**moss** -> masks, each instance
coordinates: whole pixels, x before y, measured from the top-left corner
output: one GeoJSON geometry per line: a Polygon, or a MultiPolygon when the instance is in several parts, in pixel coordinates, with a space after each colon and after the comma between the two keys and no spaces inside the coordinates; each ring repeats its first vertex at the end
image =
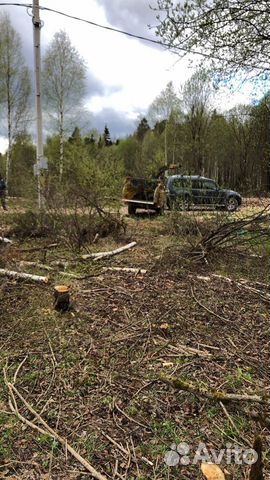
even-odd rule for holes
{"type": "Polygon", "coordinates": [[[194,390],[194,386],[187,382],[183,380],[179,379],[173,379],[172,382],[173,385],[176,389],[187,390],[187,391],[194,390]]]}

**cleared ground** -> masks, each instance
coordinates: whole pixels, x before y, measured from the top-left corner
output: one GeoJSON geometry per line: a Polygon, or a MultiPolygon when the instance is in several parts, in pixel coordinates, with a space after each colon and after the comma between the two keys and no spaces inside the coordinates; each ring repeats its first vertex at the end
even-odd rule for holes
{"type": "MultiPolygon", "coordinates": [[[[1,359],[0,428],[1,478],[14,479],[82,479],[91,477],[78,461],[64,451],[59,442],[26,426],[10,412],[7,386],[1,371],[4,367],[11,382],[20,363],[24,361],[16,376],[16,388],[42,418],[100,472],[108,478],[145,479],[187,479],[202,478],[199,465],[166,466],[164,456],[173,443],[185,442],[190,445],[191,459],[200,442],[218,451],[229,443],[248,449],[257,434],[261,434],[266,448],[265,438],[267,433],[265,404],[241,401],[222,402],[175,388],[164,380],[180,379],[208,392],[217,391],[247,395],[258,395],[265,400],[268,392],[267,363],[267,330],[268,310],[265,284],[267,280],[266,245],[255,242],[251,247],[225,248],[209,257],[207,262],[190,260],[190,244],[185,237],[170,235],[169,213],[163,218],[142,214],[135,218],[127,218],[128,230],[122,244],[135,240],[138,244],[134,249],[100,262],[76,262],[66,271],[87,277],[81,280],[60,276],[59,269],[50,273],[50,283],[43,285],[0,278],[0,305],[1,313],[0,336],[1,359]],[[69,312],[62,314],[53,310],[53,285],[59,283],[71,284],[73,306],[69,312]],[[103,266],[134,267],[146,269],[146,273],[115,272],[102,270],[103,266]],[[221,277],[229,277],[233,282],[221,277]]],[[[60,259],[72,260],[73,256],[61,243],[56,249],[25,252],[27,248],[48,245],[48,239],[31,239],[21,244],[16,243],[2,250],[2,266],[15,270],[21,261],[34,261],[49,264],[60,259]]],[[[221,464],[232,478],[247,478],[248,465],[221,464]]],[[[121,244],[107,238],[90,247],[91,251],[109,250],[121,244]]],[[[33,417],[22,402],[18,400],[20,414],[33,422],[33,417]]],[[[7,230],[12,213],[1,214],[3,233],[7,230]]],[[[255,200],[245,207],[248,214],[262,205],[255,200]]],[[[197,214],[196,220],[204,224],[213,214],[197,214]]],[[[25,271],[46,275],[45,271],[28,267],[25,271]]]]}

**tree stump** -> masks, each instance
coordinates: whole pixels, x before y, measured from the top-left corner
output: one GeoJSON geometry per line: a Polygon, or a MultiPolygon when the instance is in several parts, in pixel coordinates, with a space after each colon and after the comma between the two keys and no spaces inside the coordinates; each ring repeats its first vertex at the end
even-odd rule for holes
{"type": "Polygon", "coordinates": [[[54,309],[58,311],[65,312],[70,309],[70,287],[65,285],[59,285],[54,287],[54,309]]]}

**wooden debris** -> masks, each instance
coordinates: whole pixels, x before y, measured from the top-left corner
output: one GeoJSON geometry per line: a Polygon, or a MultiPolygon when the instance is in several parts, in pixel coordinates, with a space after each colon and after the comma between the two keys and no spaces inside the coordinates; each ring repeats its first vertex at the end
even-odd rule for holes
{"type": "Polygon", "coordinates": [[[5,237],[0,236],[0,242],[6,244],[12,244],[13,242],[9,239],[5,237]]]}
{"type": "Polygon", "coordinates": [[[49,280],[49,278],[48,277],[31,274],[22,272],[12,271],[5,269],[0,269],[0,276],[4,276],[20,280],[28,280],[39,283],[43,283],[47,284],[49,280]]]}
{"type": "Polygon", "coordinates": [[[35,430],[38,430],[40,433],[49,435],[53,439],[58,441],[62,446],[65,452],[69,452],[77,461],[81,463],[84,467],[92,476],[94,478],[98,480],[108,480],[107,477],[100,473],[69,444],[66,439],[62,437],[49,426],[44,420],[33,408],[25,399],[17,389],[14,384],[10,383],[7,378],[7,374],[4,368],[4,380],[9,392],[9,405],[12,412],[24,423],[35,430]],[[23,416],[19,411],[16,399],[16,395],[20,399],[28,411],[35,417],[35,421],[42,425],[43,429],[23,416]]]}
{"type": "Polygon", "coordinates": [[[212,356],[212,354],[206,350],[198,349],[181,344],[173,345],[166,342],[164,342],[164,338],[157,335],[156,338],[161,341],[161,345],[162,343],[164,347],[166,347],[172,351],[179,354],[183,354],[186,356],[199,356],[209,358],[213,357],[212,356]]]}
{"type": "Polygon", "coordinates": [[[105,271],[109,271],[124,272],[138,274],[144,274],[148,271],[147,270],[138,268],[124,267],[103,267],[102,270],[105,271]]]}
{"type": "MultiPolygon", "coordinates": [[[[25,261],[21,261],[20,263],[20,267],[26,266],[35,267],[41,269],[43,269],[49,271],[53,271],[55,272],[55,274],[72,278],[79,280],[83,280],[84,279],[88,277],[86,276],[80,276],[76,274],[70,272],[62,271],[54,271],[54,270],[54,268],[48,265],[38,263],[38,262],[25,261]]],[[[61,263],[58,264],[61,266],[61,263]]]]}
{"type": "Polygon", "coordinates": [[[65,312],[69,309],[70,305],[70,287],[65,285],[59,285],[54,287],[54,305],[53,305],[55,310],[65,312]]]}
{"type": "Polygon", "coordinates": [[[207,463],[202,463],[201,466],[201,470],[203,474],[206,478],[208,480],[225,480],[225,477],[223,472],[219,466],[215,464],[207,463]]]}
{"type": "Polygon", "coordinates": [[[246,284],[244,281],[239,281],[239,282],[227,277],[220,275],[216,274],[212,274],[211,276],[226,281],[230,283],[234,283],[235,284],[239,287],[243,288],[257,294],[267,301],[269,301],[270,299],[270,294],[268,293],[262,292],[262,291],[247,285],[246,284]]]}
{"type": "Polygon", "coordinates": [[[28,253],[41,250],[46,250],[56,248],[58,245],[58,243],[54,243],[50,244],[41,246],[33,247],[22,249],[20,249],[20,252],[26,253],[26,252],[28,253]]]}
{"type": "Polygon", "coordinates": [[[66,268],[69,266],[69,262],[68,261],[60,260],[56,260],[54,261],[53,261],[49,264],[56,266],[58,266],[65,269],[66,268]]]}
{"type": "Polygon", "coordinates": [[[39,262],[27,261],[20,261],[20,267],[28,266],[50,271],[53,271],[53,268],[47,265],[38,263],[39,262]]]}
{"type": "Polygon", "coordinates": [[[251,402],[267,404],[267,400],[257,395],[249,395],[229,393],[221,391],[213,391],[204,389],[198,386],[181,379],[173,377],[172,378],[164,376],[162,373],[159,378],[161,381],[175,388],[175,389],[187,391],[194,394],[194,395],[201,396],[214,400],[221,402],[230,401],[234,401],[251,402]]]}
{"type": "Polygon", "coordinates": [[[122,252],[134,247],[137,243],[138,242],[132,242],[124,246],[111,251],[88,254],[85,254],[80,257],[84,260],[91,258],[93,258],[95,262],[96,261],[106,257],[108,257],[116,255],[122,252]]]}

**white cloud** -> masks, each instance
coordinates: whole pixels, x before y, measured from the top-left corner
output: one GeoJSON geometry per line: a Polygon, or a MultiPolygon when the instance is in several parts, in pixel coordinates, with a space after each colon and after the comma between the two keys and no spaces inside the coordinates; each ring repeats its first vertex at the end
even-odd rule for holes
{"type": "MultiPolygon", "coordinates": [[[[42,51],[43,56],[48,43],[52,40],[54,33],[62,29],[66,30],[73,44],[87,63],[88,70],[86,106],[94,113],[93,119],[101,112],[116,112],[114,119],[115,126],[116,118],[127,118],[128,131],[130,127],[129,120],[137,117],[139,113],[144,114],[154,99],[165,87],[168,82],[172,80],[177,92],[181,84],[193,73],[193,69],[188,68],[188,59],[179,60],[177,56],[160,47],[116,33],[106,30],[50,12],[41,10],[41,18],[44,23],[41,33],[42,51]]],[[[100,24],[111,26],[149,37],[154,38],[154,32],[148,29],[147,24],[156,24],[155,13],[149,9],[149,2],[153,5],[156,1],[134,0],[75,0],[48,0],[41,2],[46,7],[81,17],[100,24]]],[[[32,21],[25,8],[21,7],[0,7],[10,13],[15,28],[21,35],[24,48],[28,63],[33,69],[32,21]]],[[[248,95],[244,90],[241,94],[228,94],[220,101],[220,105],[224,104],[224,108],[228,108],[228,102],[232,106],[239,101],[247,101],[248,95]]],[[[119,130],[123,130],[122,121],[119,130]]],[[[22,4],[25,0],[17,0],[22,4]]]]}
{"type": "Polygon", "coordinates": [[[0,137],[0,153],[5,153],[8,145],[8,142],[6,138],[1,136],[0,137]]]}

